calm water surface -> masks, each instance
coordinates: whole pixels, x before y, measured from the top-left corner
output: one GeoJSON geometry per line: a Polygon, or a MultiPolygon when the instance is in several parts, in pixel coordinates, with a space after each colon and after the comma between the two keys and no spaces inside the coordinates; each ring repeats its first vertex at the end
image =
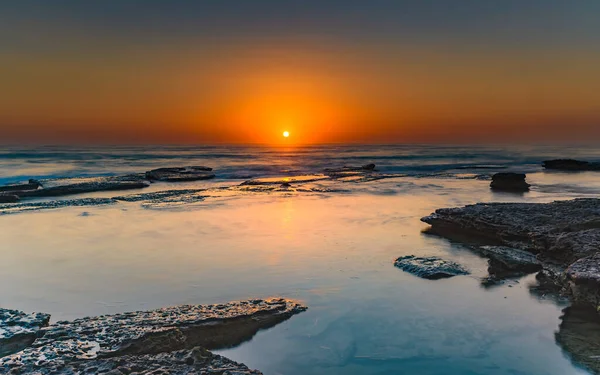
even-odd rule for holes
{"type": "Polygon", "coordinates": [[[251,341],[220,353],[271,375],[344,374],[588,374],[570,361],[554,340],[564,305],[531,294],[528,286],[536,281],[533,276],[493,288],[482,288],[480,279],[488,274],[486,260],[449,241],[421,233],[427,226],[418,219],[438,208],[487,201],[547,202],[558,199],[597,196],[600,191],[600,174],[586,173],[571,174],[542,172],[538,162],[552,156],[573,156],[592,160],[600,158],[598,149],[413,147],[403,146],[370,146],[291,149],[203,148],[21,149],[13,148],[0,151],[0,182],[13,182],[32,177],[46,179],[131,173],[157,166],[205,164],[216,168],[216,180],[179,185],[155,183],[150,189],[235,186],[247,178],[314,173],[327,166],[376,162],[384,172],[407,174],[403,177],[362,183],[318,182],[309,184],[332,192],[316,193],[295,192],[283,193],[224,191],[200,203],[144,208],[137,202],[98,207],[73,207],[0,216],[0,306],[49,313],[57,320],[190,303],[214,303],[253,297],[281,296],[303,300],[310,309],[273,328],[258,333],[251,341]],[[393,267],[394,258],[409,254],[442,256],[467,266],[473,275],[434,281],[422,280],[393,267]],[[492,194],[484,175],[498,171],[481,167],[526,171],[534,189],[525,195],[492,194]]]}

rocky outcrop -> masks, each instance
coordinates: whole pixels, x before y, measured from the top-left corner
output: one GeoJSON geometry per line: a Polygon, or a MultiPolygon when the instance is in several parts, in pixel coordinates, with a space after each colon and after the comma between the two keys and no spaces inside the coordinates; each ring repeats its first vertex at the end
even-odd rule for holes
{"type": "Polygon", "coordinates": [[[99,181],[95,182],[88,182],[49,187],[30,191],[20,191],[15,193],[20,197],[52,197],[70,195],[97,192],[126,190],[146,188],[148,184],[142,181],[99,181]]]}
{"type": "Polygon", "coordinates": [[[572,159],[555,159],[553,160],[548,160],[543,162],[542,166],[547,169],[567,171],[600,171],[600,163],[594,162],[583,161],[572,159]]]}
{"type": "Polygon", "coordinates": [[[466,275],[470,273],[467,270],[459,264],[436,257],[418,257],[410,255],[397,258],[394,265],[402,270],[413,274],[419,277],[432,280],[447,278],[459,275],[466,275]]]}
{"type": "MultiPolygon", "coordinates": [[[[600,288],[600,258],[597,254],[600,249],[600,199],[578,199],[567,201],[559,201],[545,204],[537,203],[496,203],[471,205],[460,208],[439,209],[421,220],[431,225],[431,232],[465,242],[473,241],[495,262],[501,261],[497,254],[493,254],[480,244],[498,245],[526,251],[535,256],[543,268],[555,273],[560,273],[559,281],[564,291],[575,301],[596,307],[600,306],[600,298],[597,293],[600,288]]],[[[537,265],[530,264],[528,270],[533,271],[537,265]]]]}
{"type": "Polygon", "coordinates": [[[495,191],[518,192],[525,192],[529,191],[530,184],[525,181],[527,175],[520,173],[516,173],[504,172],[502,173],[497,173],[492,176],[492,180],[490,185],[491,189],[495,191]]]}
{"type": "Polygon", "coordinates": [[[0,203],[14,203],[19,201],[20,200],[19,196],[18,196],[14,194],[0,194],[0,203]]]}
{"type": "Polygon", "coordinates": [[[40,329],[48,325],[50,315],[41,313],[37,313],[27,314],[21,311],[0,308],[0,357],[16,352],[23,349],[33,343],[38,335],[40,329]]]}
{"type": "Polygon", "coordinates": [[[147,180],[154,181],[179,182],[203,180],[210,179],[215,177],[214,173],[211,173],[212,169],[213,168],[201,166],[190,166],[186,167],[180,167],[160,168],[148,171],[144,174],[147,180]]]}
{"type": "Polygon", "coordinates": [[[22,184],[10,185],[0,186],[0,193],[7,192],[24,191],[28,191],[38,189],[41,185],[40,183],[35,180],[30,180],[30,182],[26,184],[22,184]]]}
{"type": "Polygon", "coordinates": [[[375,171],[375,169],[376,165],[372,163],[361,166],[345,166],[337,168],[325,168],[324,171],[327,174],[335,173],[348,172],[364,172],[375,171]]]}
{"type": "Polygon", "coordinates": [[[29,374],[77,373],[84,369],[92,373],[97,372],[99,368],[119,371],[140,372],[153,370],[171,374],[186,374],[193,370],[202,373],[226,374],[226,368],[233,374],[253,374],[246,367],[206,351],[234,346],[253,337],[261,329],[268,328],[307,308],[292,300],[278,299],[263,300],[259,299],[215,305],[187,305],[144,311],[79,319],[69,322],[58,322],[44,329],[43,335],[35,340],[31,346],[19,352],[0,359],[0,373],[29,374]],[[218,366],[224,366],[218,373],[218,366]]]}

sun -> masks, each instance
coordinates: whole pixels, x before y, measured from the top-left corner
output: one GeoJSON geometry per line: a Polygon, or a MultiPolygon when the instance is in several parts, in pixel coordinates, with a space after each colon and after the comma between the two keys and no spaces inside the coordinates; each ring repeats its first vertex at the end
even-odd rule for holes
{"type": "Polygon", "coordinates": [[[283,137],[287,138],[291,135],[290,134],[288,131],[284,131],[283,133],[283,137]]]}

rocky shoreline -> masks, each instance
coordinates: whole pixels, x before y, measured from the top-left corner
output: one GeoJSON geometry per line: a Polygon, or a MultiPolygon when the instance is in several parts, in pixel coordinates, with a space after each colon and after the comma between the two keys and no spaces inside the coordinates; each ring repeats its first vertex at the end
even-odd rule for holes
{"type": "Polygon", "coordinates": [[[192,373],[215,374],[262,374],[257,371],[208,351],[232,347],[250,339],[260,330],[271,327],[308,308],[295,301],[276,298],[264,300],[259,299],[213,305],[184,305],[152,310],[77,319],[73,321],[60,321],[48,326],[49,314],[27,314],[14,310],[0,309],[0,357],[0,374],[68,374],[91,373],[121,374],[138,373],[155,373],[179,375],[192,373]]]}
{"type": "Polygon", "coordinates": [[[567,201],[558,201],[550,203],[480,203],[459,208],[448,208],[438,209],[432,214],[420,219],[431,225],[429,232],[467,244],[476,251],[490,258],[490,267],[510,272],[516,270],[523,274],[540,271],[538,279],[548,283],[554,283],[560,293],[567,296],[574,302],[600,310],[600,199],[576,199],[567,201]]]}

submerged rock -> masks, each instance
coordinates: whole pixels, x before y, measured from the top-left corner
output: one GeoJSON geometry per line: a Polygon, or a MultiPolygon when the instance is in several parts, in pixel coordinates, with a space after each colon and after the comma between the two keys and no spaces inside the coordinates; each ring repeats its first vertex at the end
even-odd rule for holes
{"type": "MultiPolygon", "coordinates": [[[[285,320],[297,313],[305,311],[306,307],[294,301],[282,299],[260,299],[213,305],[184,305],[148,311],[143,311],[78,319],[68,322],[62,321],[45,328],[43,336],[35,340],[31,346],[19,352],[0,359],[0,372],[11,372],[17,374],[25,374],[35,372],[41,374],[65,373],[78,373],[78,369],[85,369],[93,373],[95,367],[113,369],[123,365],[132,372],[155,370],[164,373],[187,374],[186,370],[199,368],[209,374],[214,370],[213,363],[231,367],[231,374],[235,374],[239,368],[240,374],[251,373],[246,367],[213,355],[195,347],[207,349],[221,349],[237,345],[251,338],[261,329],[267,328],[285,320]],[[140,365],[134,369],[130,366],[134,364],[140,365]]],[[[218,374],[227,374],[222,368],[218,374]]]]}
{"type": "MultiPolygon", "coordinates": [[[[487,241],[500,245],[526,251],[536,256],[543,268],[563,274],[558,280],[561,284],[562,289],[568,291],[574,301],[590,305],[595,308],[600,306],[600,256],[596,254],[600,249],[600,199],[577,199],[568,201],[558,201],[550,203],[498,203],[469,205],[461,208],[440,209],[421,220],[430,224],[432,232],[451,238],[476,238],[483,238],[487,241]]],[[[504,261],[498,255],[487,252],[489,257],[495,257],[496,261],[504,261]]],[[[527,265],[532,270],[538,265],[533,264],[527,265]]]]}
{"type": "Polygon", "coordinates": [[[17,352],[32,344],[38,335],[40,329],[48,325],[50,315],[41,313],[37,313],[27,314],[21,311],[0,308],[0,357],[17,352]]]}
{"type": "Polygon", "coordinates": [[[529,191],[530,184],[525,181],[527,175],[520,173],[516,173],[504,172],[502,173],[497,173],[492,176],[492,180],[490,185],[491,189],[496,191],[519,192],[525,192],[529,191]]]}
{"type": "Polygon", "coordinates": [[[542,166],[547,169],[559,170],[566,171],[600,171],[600,162],[593,162],[583,161],[572,159],[555,159],[553,160],[548,160],[543,162],[542,166]]]}
{"type": "Polygon", "coordinates": [[[432,280],[451,277],[459,275],[466,275],[470,273],[463,267],[455,262],[449,261],[436,257],[418,257],[410,255],[397,258],[394,265],[402,270],[413,274],[419,277],[432,280]]]}
{"type": "Polygon", "coordinates": [[[173,182],[194,181],[214,178],[216,176],[211,172],[213,168],[201,166],[189,166],[185,167],[176,167],[160,168],[148,171],[144,174],[146,178],[151,181],[161,181],[173,182]]]}

